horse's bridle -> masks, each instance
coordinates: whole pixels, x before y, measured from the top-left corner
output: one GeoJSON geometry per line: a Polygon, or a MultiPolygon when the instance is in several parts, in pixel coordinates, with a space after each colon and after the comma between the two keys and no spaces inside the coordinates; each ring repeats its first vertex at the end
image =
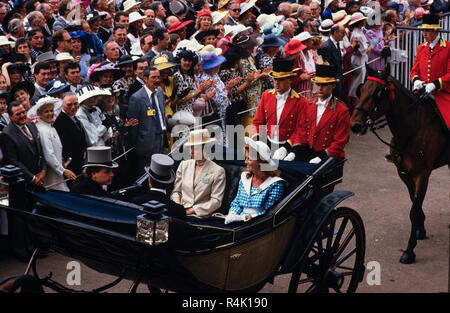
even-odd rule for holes
{"type": "Polygon", "coordinates": [[[369,127],[370,130],[381,142],[395,150],[399,150],[389,143],[385,141],[377,134],[376,130],[383,128],[388,125],[385,118],[374,121],[373,115],[375,111],[379,110],[380,102],[383,97],[388,95],[391,92],[387,82],[379,78],[372,76],[368,76],[366,80],[372,80],[382,85],[380,87],[378,84],[373,96],[374,97],[373,102],[375,104],[370,112],[365,109],[359,104],[355,106],[355,109],[359,110],[365,114],[366,114],[366,120],[365,124],[369,127]]]}

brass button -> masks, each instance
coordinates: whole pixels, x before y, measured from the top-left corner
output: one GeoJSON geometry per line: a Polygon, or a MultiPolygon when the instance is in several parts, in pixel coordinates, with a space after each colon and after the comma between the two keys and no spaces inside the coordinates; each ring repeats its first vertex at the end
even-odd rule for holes
{"type": "Polygon", "coordinates": [[[329,130],[328,132],[327,130],[327,134],[330,134],[329,130]]]}
{"type": "Polygon", "coordinates": [[[325,141],[327,141],[327,138],[324,138],[325,141]]]}
{"type": "Polygon", "coordinates": [[[333,128],[333,125],[330,125],[330,128],[333,128]]]}
{"type": "Polygon", "coordinates": [[[313,138],[317,138],[317,135],[314,135],[313,138]]]}

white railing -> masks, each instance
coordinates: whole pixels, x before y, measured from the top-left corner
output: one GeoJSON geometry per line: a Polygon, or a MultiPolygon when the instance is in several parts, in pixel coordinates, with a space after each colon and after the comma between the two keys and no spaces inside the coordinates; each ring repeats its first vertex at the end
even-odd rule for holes
{"type": "MultiPolygon", "coordinates": [[[[406,88],[411,89],[411,85],[409,77],[412,66],[415,58],[418,45],[424,42],[421,30],[416,27],[420,25],[413,25],[409,27],[403,26],[397,26],[397,38],[394,45],[394,48],[408,51],[408,61],[397,64],[391,64],[391,75],[400,81],[406,88]]],[[[450,41],[450,12],[445,14],[441,15],[440,24],[442,27],[439,34],[442,39],[450,41]]]]}

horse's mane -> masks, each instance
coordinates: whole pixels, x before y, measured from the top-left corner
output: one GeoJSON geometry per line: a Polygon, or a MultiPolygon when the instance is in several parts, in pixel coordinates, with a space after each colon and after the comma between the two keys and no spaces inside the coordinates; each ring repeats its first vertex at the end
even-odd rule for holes
{"type": "Polygon", "coordinates": [[[412,103],[417,100],[417,98],[410,90],[403,86],[403,85],[401,82],[390,75],[389,78],[393,83],[396,88],[396,89],[400,90],[403,94],[407,96],[408,100],[413,101],[409,103],[412,103]]]}

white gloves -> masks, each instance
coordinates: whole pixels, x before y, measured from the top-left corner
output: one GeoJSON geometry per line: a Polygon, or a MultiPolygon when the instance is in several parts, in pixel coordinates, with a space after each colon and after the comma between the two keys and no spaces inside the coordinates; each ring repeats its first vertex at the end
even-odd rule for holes
{"type": "Polygon", "coordinates": [[[287,161],[293,161],[295,158],[295,153],[293,152],[291,152],[282,160],[287,161]]]}
{"type": "Polygon", "coordinates": [[[436,89],[436,87],[434,83],[429,83],[425,85],[425,91],[426,93],[430,93],[436,89]]]}
{"type": "Polygon", "coordinates": [[[287,149],[284,147],[279,147],[274,153],[272,157],[273,159],[282,160],[286,157],[287,153],[287,149]]]}
{"type": "Polygon", "coordinates": [[[230,214],[228,214],[225,219],[224,224],[228,224],[234,222],[242,221],[246,221],[246,216],[244,215],[239,215],[232,213],[230,214]]]}
{"type": "Polygon", "coordinates": [[[418,90],[422,88],[424,86],[422,81],[420,80],[416,80],[414,83],[413,87],[413,91],[418,90]]]}
{"type": "Polygon", "coordinates": [[[317,164],[321,162],[321,158],[317,157],[314,158],[309,161],[309,163],[312,163],[317,164]]]}

